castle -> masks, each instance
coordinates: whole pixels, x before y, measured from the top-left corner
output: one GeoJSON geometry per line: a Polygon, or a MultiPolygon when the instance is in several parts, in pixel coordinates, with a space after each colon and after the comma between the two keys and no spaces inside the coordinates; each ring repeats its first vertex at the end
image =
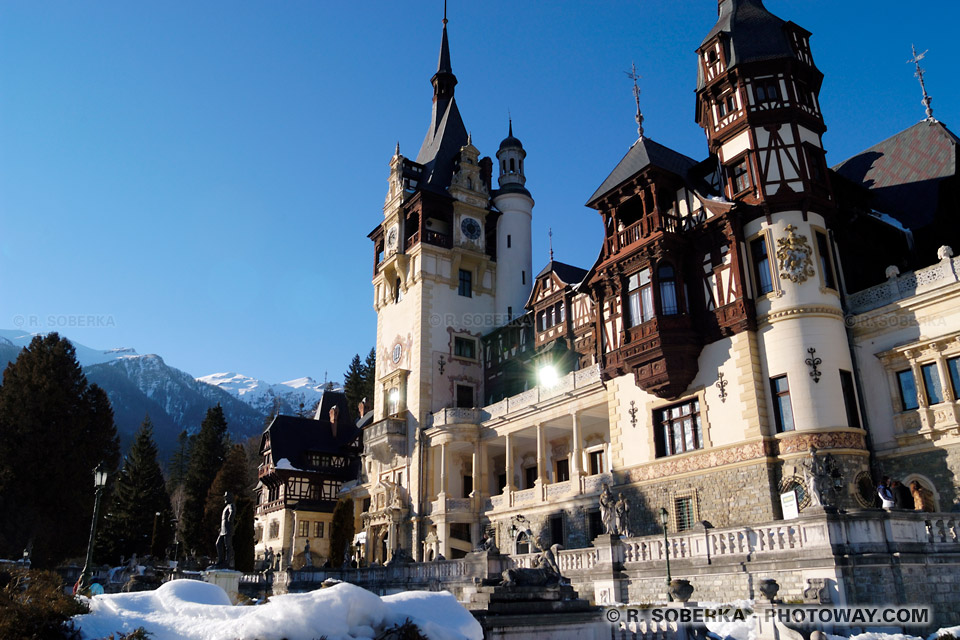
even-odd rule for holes
{"type": "MultiPolygon", "coordinates": [[[[492,160],[473,145],[458,108],[445,18],[429,128],[416,159],[393,155],[382,219],[369,235],[374,245],[373,303],[377,313],[376,410],[363,429],[362,478],[348,490],[355,503],[361,555],[366,564],[388,563],[398,548],[420,561],[462,558],[488,536],[505,554],[527,554],[538,541],[583,549],[604,532],[597,499],[606,484],[629,505],[621,535],[644,536],[662,532],[661,513],[671,534],[774,523],[792,518],[782,499],[791,495],[800,516],[873,509],[881,474],[919,483],[933,495],[938,512],[949,512],[958,501],[960,356],[960,264],[951,257],[960,229],[951,218],[960,203],[956,136],[932,116],[831,169],[821,143],[826,127],[818,101],[823,76],[816,66],[808,30],[770,14],[761,0],[719,0],[717,23],[697,48],[696,122],[705,130],[708,148],[702,159],[692,159],[644,135],[638,108],[639,137],[587,202],[605,231],[596,262],[584,269],[553,260],[535,272],[530,248],[534,199],[524,175],[526,152],[511,126],[492,160]]],[[[957,520],[940,520],[940,542],[957,541],[957,520]]]]}

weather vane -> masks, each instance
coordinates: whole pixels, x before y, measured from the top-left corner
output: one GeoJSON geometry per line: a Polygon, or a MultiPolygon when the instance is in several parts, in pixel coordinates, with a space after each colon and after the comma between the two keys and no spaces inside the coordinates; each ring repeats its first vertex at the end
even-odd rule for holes
{"type": "Polygon", "coordinates": [[[640,90],[637,81],[641,76],[637,74],[635,63],[632,63],[631,71],[625,72],[628,77],[633,80],[633,93],[635,97],[636,105],[636,120],[638,127],[638,134],[639,138],[643,139],[643,128],[642,124],[644,119],[641,112],[639,100],[640,90]]]}
{"type": "Polygon", "coordinates": [[[927,119],[933,120],[933,111],[931,106],[932,98],[928,95],[925,87],[924,78],[925,71],[920,65],[920,61],[924,59],[928,51],[924,51],[923,53],[917,54],[915,46],[911,44],[913,56],[907,63],[916,65],[915,77],[919,79],[923,94],[922,104],[925,106],[927,119]]]}
{"type": "Polygon", "coordinates": [[[548,229],[549,243],[550,260],[552,263],[554,257],[552,243],[552,227],[548,229]]]}

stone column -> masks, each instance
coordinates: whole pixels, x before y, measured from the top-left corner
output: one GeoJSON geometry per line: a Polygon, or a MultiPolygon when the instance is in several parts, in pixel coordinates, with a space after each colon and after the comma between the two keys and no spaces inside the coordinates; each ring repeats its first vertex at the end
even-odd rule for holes
{"type": "MultiPolygon", "coordinates": [[[[440,446],[440,495],[445,496],[447,492],[448,488],[447,463],[447,442],[442,442],[440,446]]],[[[442,509],[444,505],[441,504],[442,509]]]]}
{"type": "Polygon", "coordinates": [[[472,480],[472,490],[468,497],[474,498],[473,502],[475,506],[477,501],[476,498],[481,494],[480,487],[480,443],[478,441],[472,454],[472,468],[471,472],[472,480]]]}
{"type": "Polygon", "coordinates": [[[513,499],[509,497],[514,489],[513,470],[513,454],[514,456],[511,434],[507,433],[505,436],[505,469],[506,481],[504,489],[504,493],[508,496],[508,503],[513,499]]]}
{"type": "Polygon", "coordinates": [[[544,429],[543,425],[538,423],[536,427],[537,457],[537,485],[542,486],[547,483],[546,454],[546,450],[544,429]]]}
{"type": "Polygon", "coordinates": [[[581,447],[581,434],[579,417],[576,411],[571,413],[572,422],[571,457],[570,474],[574,489],[577,494],[582,493],[582,481],[583,455],[581,447]]]}

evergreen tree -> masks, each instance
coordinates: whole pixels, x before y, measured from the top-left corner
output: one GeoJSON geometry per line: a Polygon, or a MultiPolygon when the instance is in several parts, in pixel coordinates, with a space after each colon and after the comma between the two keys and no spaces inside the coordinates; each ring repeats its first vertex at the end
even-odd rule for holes
{"type": "Polygon", "coordinates": [[[147,415],[136,435],[117,480],[100,542],[105,552],[107,561],[117,561],[121,555],[128,557],[135,553],[142,557],[149,554],[157,558],[162,558],[171,538],[172,510],[168,493],[157,457],[158,451],[153,435],[153,426],[147,415]]]}
{"type": "Polygon", "coordinates": [[[189,435],[186,430],[182,430],[178,437],[176,447],[173,452],[168,467],[168,489],[171,491],[184,483],[189,465],[189,454],[190,440],[189,435]]]}
{"type": "Polygon", "coordinates": [[[188,553],[194,549],[200,554],[210,555],[214,552],[216,537],[210,539],[203,527],[203,516],[208,492],[225,458],[227,425],[222,408],[219,404],[209,409],[201,425],[200,431],[193,439],[184,487],[184,500],[181,527],[182,538],[188,553]]]}
{"type": "Polygon", "coordinates": [[[372,347],[364,362],[363,388],[364,396],[367,400],[365,410],[369,411],[373,409],[376,402],[375,393],[376,367],[376,349],[372,347]]]}
{"type": "Polygon", "coordinates": [[[242,445],[237,444],[231,448],[221,468],[214,479],[207,496],[204,517],[204,535],[215,541],[219,534],[222,512],[225,505],[224,494],[229,491],[234,496],[235,524],[233,543],[236,569],[242,571],[253,571],[254,559],[254,506],[250,484],[247,453],[242,445]]]}
{"type": "Polygon", "coordinates": [[[355,420],[359,418],[358,411],[358,404],[366,395],[365,383],[366,369],[358,354],[354,354],[347,371],[344,376],[344,391],[351,416],[355,420]]]}
{"type": "Polygon", "coordinates": [[[109,400],[101,388],[88,384],[69,341],[55,333],[37,336],[5,370],[0,390],[0,547],[0,557],[19,557],[25,547],[32,543],[32,557],[36,567],[49,567],[68,557],[83,555],[87,542],[94,499],[93,468],[102,461],[109,470],[115,469],[119,458],[117,435],[109,400]]]}
{"type": "Polygon", "coordinates": [[[337,502],[332,516],[330,538],[330,562],[332,567],[339,567],[344,561],[346,554],[352,543],[354,536],[354,504],[351,498],[343,498],[337,502]]]}

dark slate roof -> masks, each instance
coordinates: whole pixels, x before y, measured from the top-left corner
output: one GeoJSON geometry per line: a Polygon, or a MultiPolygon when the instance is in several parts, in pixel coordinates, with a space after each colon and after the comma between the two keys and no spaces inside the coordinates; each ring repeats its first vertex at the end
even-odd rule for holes
{"type": "Polygon", "coordinates": [[[590,206],[596,201],[649,166],[654,166],[685,178],[689,169],[698,163],[686,156],[670,149],[645,137],[637,141],[589,199],[586,206],[590,206]]]}
{"type": "Polygon", "coordinates": [[[434,191],[443,192],[450,186],[455,167],[461,148],[467,144],[468,135],[457,106],[455,99],[451,98],[447,101],[438,101],[434,102],[431,124],[415,161],[424,166],[424,173],[420,185],[434,191]],[[442,102],[446,102],[445,109],[442,102]]]}
{"type": "Polygon", "coordinates": [[[556,274],[564,283],[571,285],[575,285],[579,284],[587,273],[587,270],[560,262],[552,259],[541,272],[536,277],[538,278],[552,272],[556,274]]]}
{"type": "Polygon", "coordinates": [[[498,150],[514,147],[522,149],[522,144],[520,140],[514,137],[512,129],[512,119],[510,119],[508,127],[508,136],[504,139],[501,142],[498,150]]]}
{"type": "Polygon", "coordinates": [[[957,175],[957,152],[960,139],[937,120],[924,120],[852,157],[837,165],[834,170],[843,177],[868,189],[874,198],[873,207],[891,215],[907,228],[916,229],[931,224],[937,212],[941,195],[940,182],[957,175]]]}
{"type": "Polygon", "coordinates": [[[273,460],[275,464],[285,457],[293,466],[299,468],[307,468],[305,455],[309,452],[345,455],[356,455],[360,452],[353,447],[362,432],[350,417],[346,397],[342,392],[327,391],[323,394],[317,415],[322,419],[302,418],[293,416],[277,415],[266,429],[264,436],[269,434],[273,460]],[[340,407],[335,432],[329,420],[329,410],[335,405],[340,407]]]}
{"type": "MultiPolygon", "coordinates": [[[[729,47],[726,52],[728,61],[728,68],[732,69],[739,64],[756,61],[780,58],[793,58],[795,55],[784,28],[787,23],[771,13],[764,6],[762,0],[723,0],[719,5],[719,15],[717,23],[704,39],[702,46],[722,32],[729,36],[729,47]]],[[[698,89],[703,88],[705,81],[699,72],[698,89]]]]}

